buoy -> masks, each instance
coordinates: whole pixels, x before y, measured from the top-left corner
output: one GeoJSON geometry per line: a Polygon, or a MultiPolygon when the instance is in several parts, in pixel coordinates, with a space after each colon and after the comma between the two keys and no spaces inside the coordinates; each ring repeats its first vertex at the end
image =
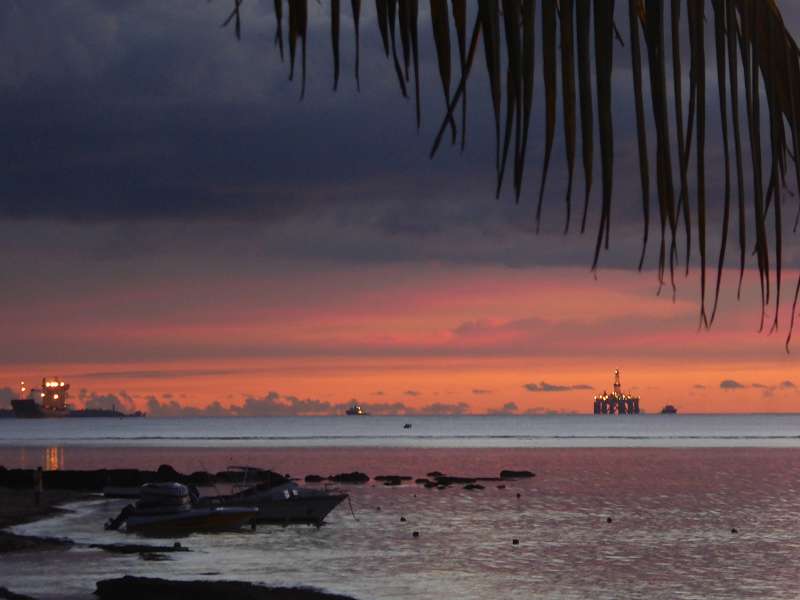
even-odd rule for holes
{"type": "Polygon", "coordinates": [[[414,531],[412,534],[412,535],[414,538],[418,538],[419,537],[419,533],[418,531],[414,531]]]}
{"type": "Polygon", "coordinates": [[[606,520],[607,523],[612,523],[612,521],[613,521],[611,517],[608,517],[606,520]]]}
{"type": "Polygon", "coordinates": [[[516,496],[517,498],[521,498],[521,494],[519,493],[517,493],[516,496]]]}
{"type": "Polygon", "coordinates": [[[519,540],[515,538],[511,540],[513,545],[517,545],[519,544],[519,540]]]}

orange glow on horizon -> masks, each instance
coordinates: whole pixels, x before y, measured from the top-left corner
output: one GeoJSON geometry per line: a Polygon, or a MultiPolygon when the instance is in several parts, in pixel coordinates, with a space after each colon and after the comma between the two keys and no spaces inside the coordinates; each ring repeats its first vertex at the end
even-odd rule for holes
{"type": "MultiPolygon", "coordinates": [[[[227,286],[224,310],[214,310],[214,288],[194,290],[195,297],[209,296],[209,305],[182,309],[180,284],[160,288],[162,313],[145,315],[113,313],[113,321],[93,316],[106,308],[80,312],[82,319],[64,319],[57,331],[70,346],[97,350],[91,359],[70,362],[51,360],[36,364],[2,364],[0,385],[48,372],[64,373],[62,380],[87,396],[125,393],[133,399],[133,408],[147,411],[148,397],[200,409],[218,401],[223,408],[274,391],[283,396],[316,399],[336,407],[356,400],[364,406],[399,403],[416,410],[435,404],[467,404],[469,412],[481,414],[514,404],[518,412],[591,412],[593,396],[611,388],[614,368],[621,368],[623,392],[639,395],[645,412],[657,412],[666,404],[676,405],[681,412],[800,412],[800,391],[800,374],[795,356],[784,353],[782,338],[757,334],[758,299],[750,295],[736,305],[727,289],[718,321],[710,332],[697,331],[698,306],[692,280],[684,282],[676,301],[655,294],[654,276],[620,271],[601,272],[598,282],[579,269],[444,268],[433,265],[425,268],[398,267],[321,272],[318,279],[268,282],[271,288],[286,289],[288,298],[265,296],[266,282],[232,281],[227,286]],[[107,348],[128,352],[124,357],[103,359],[107,348]],[[741,386],[719,387],[727,379],[741,386]]],[[[46,322],[26,334],[52,336],[53,322],[46,322]]]]}

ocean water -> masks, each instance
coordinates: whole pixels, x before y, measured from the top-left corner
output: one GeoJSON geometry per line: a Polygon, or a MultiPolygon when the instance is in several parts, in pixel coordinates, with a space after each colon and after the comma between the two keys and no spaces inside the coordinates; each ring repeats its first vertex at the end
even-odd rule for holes
{"type": "Polygon", "coordinates": [[[540,416],[314,417],[196,418],[58,419],[0,419],[0,447],[74,446],[265,447],[444,447],[728,447],[733,446],[800,447],[800,414],[778,415],[656,415],[629,416],[557,415],[540,416]],[[404,429],[406,422],[413,427],[404,429]]]}
{"type": "Polygon", "coordinates": [[[342,486],[352,501],[339,506],[322,526],[260,527],[256,532],[195,534],[179,540],[192,550],[159,562],[103,553],[84,544],[135,540],[154,544],[175,542],[103,531],[102,524],[126,502],[99,498],[70,506],[73,512],[15,528],[19,533],[66,536],[82,544],[67,552],[5,555],[0,563],[0,585],[38,597],[90,597],[96,580],[126,574],[191,579],[232,579],[283,585],[309,585],[367,600],[450,598],[614,598],[797,598],[800,594],[800,420],[795,416],[641,416],[637,417],[381,418],[139,420],[60,422],[15,422],[1,424],[0,464],[16,466],[44,464],[50,468],[147,467],[168,463],[183,471],[215,470],[242,463],[272,468],[298,477],[354,470],[419,477],[434,469],[454,475],[496,476],[502,468],[533,470],[536,478],[511,482],[485,482],[484,490],[428,489],[412,483],[389,488],[377,483],[342,486]]]}

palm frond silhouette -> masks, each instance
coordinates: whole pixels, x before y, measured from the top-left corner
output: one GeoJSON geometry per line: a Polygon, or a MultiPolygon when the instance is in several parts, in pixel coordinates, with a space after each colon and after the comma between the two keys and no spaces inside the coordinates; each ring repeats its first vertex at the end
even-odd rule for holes
{"type": "MultiPolygon", "coordinates": [[[[800,55],[774,0],[627,0],[627,11],[613,0],[429,0],[429,16],[445,108],[430,154],[434,156],[445,139],[465,145],[467,137],[467,87],[481,45],[490,92],[495,138],[496,191],[509,184],[518,203],[522,191],[532,113],[537,46],[541,47],[541,74],[545,91],[544,160],[536,210],[538,229],[553,146],[557,107],[561,105],[568,177],[565,233],[570,221],[578,132],[581,143],[580,159],[585,186],[580,232],[584,231],[595,174],[595,147],[598,151],[602,203],[592,265],[596,270],[602,250],[609,246],[614,195],[615,124],[612,103],[612,77],[616,45],[630,54],[644,226],[640,270],[651,233],[651,198],[655,201],[658,236],[658,275],[660,284],[675,287],[675,272],[682,260],[688,270],[695,243],[700,263],[700,325],[708,328],[716,318],[731,222],[735,214],[737,226],[740,296],[748,253],[751,248],[759,274],[761,305],[760,330],[765,329],[768,305],[775,304],[770,333],[778,329],[783,275],[783,202],[790,162],[799,185],[798,141],[800,130],[800,55]],[[707,132],[706,27],[713,29],[717,97],[721,121],[724,180],[723,207],[714,286],[708,284],[706,137],[707,132]],[[685,101],[682,51],[688,34],[688,106],[685,101]],[[628,22],[627,44],[618,29],[616,20],[628,22]],[[747,190],[743,174],[745,167],[752,171],[752,188],[747,190]],[[453,87],[453,58],[461,74],[453,87]],[[654,135],[655,153],[649,151],[648,134],[654,135]]],[[[421,118],[420,91],[419,0],[375,0],[375,14],[382,50],[396,76],[401,94],[414,96],[417,128],[421,118]]],[[[284,56],[284,15],[288,12],[289,77],[294,80],[300,62],[301,96],[305,93],[308,0],[274,0],[275,44],[284,56]]],[[[335,90],[340,76],[340,1],[329,0],[335,90]]],[[[355,78],[359,88],[361,0],[351,0],[356,47],[355,78]]],[[[242,0],[233,0],[233,10],[222,25],[234,24],[236,36],[241,36],[242,0]]],[[[800,291],[799,279],[793,293],[786,348],[791,341],[800,291]]],[[[793,222],[797,232],[800,210],[793,222]]]]}

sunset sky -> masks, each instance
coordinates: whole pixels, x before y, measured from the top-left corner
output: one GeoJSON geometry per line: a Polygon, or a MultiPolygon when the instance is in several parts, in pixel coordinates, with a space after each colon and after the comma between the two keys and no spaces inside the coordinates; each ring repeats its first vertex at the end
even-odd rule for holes
{"type": "MultiPolygon", "coordinates": [[[[800,412],[800,335],[788,355],[784,348],[791,298],[800,268],[800,243],[790,234],[785,249],[785,285],[779,333],[759,333],[758,275],[749,269],[741,301],[736,302],[737,248],[731,239],[718,319],[711,331],[699,331],[699,269],[679,275],[675,301],[667,288],[657,295],[657,245],[650,243],[645,271],[637,272],[642,226],[628,50],[618,46],[615,76],[616,174],[611,246],[596,276],[589,270],[600,204],[598,161],[587,235],[577,234],[581,210],[574,210],[570,236],[563,236],[566,173],[560,120],[540,235],[533,225],[543,149],[542,83],[538,80],[524,196],[518,206],[509,191],[495,199],[493,122],[482,63],[471,83],[467,152],[447,147],[432,161],[427,156],[444,107],[426,13],[421,14],[423,114],[421,132],[415,131],[413,102],[401,98],[392,67],[379,48],[372,3],[363,3],[361,94],[354,91],[350,10],[342,14],[342,81],[334,94],[326,3],[310,3],[308,87],[304,101],[273,46],[272,2],[244,2],[243,41],[219,26],[231,2],[194,0],[122,2],[12,1],[0,3],[0,129],[6,175],[0,179],[0,407],[7,406],[21,379],[31,382],[56,374],[72,383],[74,404],[142,409],[153,415],[210,414],[332,414],[355,399],[374,413],[591,412],[591,396],[611,387],[614,368],[621,368],[624,388],[641,396],[643,409],[653,413],[669,402],[684,412],[800,412]]],[[[711,221],[720,219],[722,175],[716,93],[709,96],[708,171],[711,221]]],[[[800,35],[800,5],[781,1],[788,28],[800,35]]],[[[576,177],[575,206],[583,201],[583,177],[576,177]]],[[[794,218],[798,196],[787,198],[786,213],[794,218]]],[[[711,235],[711,263],[715,265],[719,240],[711,235]]],[[[627,37],[627,23],[618,8],[618,23],[627,37]]]]}

